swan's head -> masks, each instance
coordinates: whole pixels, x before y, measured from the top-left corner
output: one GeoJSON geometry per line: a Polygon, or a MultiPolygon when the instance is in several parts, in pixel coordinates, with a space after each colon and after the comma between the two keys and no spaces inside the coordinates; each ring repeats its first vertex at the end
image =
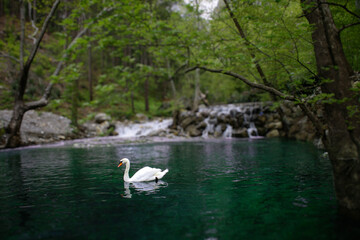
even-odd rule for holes
{"type": "Polygon", "coordinates": [[[121,165],[129,163],[129,159],[125,158],[124,158],[120,160],[118,167],[122,166],[121,165]]]}

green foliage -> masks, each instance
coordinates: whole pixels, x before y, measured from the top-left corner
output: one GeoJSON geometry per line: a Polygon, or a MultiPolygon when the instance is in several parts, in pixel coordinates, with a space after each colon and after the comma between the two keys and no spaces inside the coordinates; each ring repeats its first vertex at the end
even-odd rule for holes
{"type": "Polygon", "coordinates": [[[1,84],[0,85],[0,96],[1,94],[0,101],[0,110],[9,109],[11,109],[13,105],[13,95],[11,90],[1,84]]]}
{"type": "Polygon", "coordinates": [[[346,5],[348,11],[338,6],[334,6],[330,5],[331,10],[336,24],[339,29],[343,29],[340,34],[341,40],[343,44],[344,51],[348,60],[352,67],[356,71],[360,71],[360,48],[357,46],[360,46],[360,24],[351,26],[353,24],[359,22],[359,18],[354,15],[360,16],[360,9],[356,7],[355,1],[339,0],[335,2],[342,5],[346,5]],[[354,14],[349,14],[348,10],[349,11],[354,14]]]}
{"type": "MultiPolygon", "coordinates": [[[[126,0],[122,1],[102,0],[63,1],[48,33],[45,37],[31,70],[29,86],[26,99],[33,100],[42,96],[44,87],[50,82],[56,83],[52,100],[47,109],[60,112],[67,116],[71,115],[71,106],[77,101],[78,114],[85,119],[89,119],[97,111],[105,112],[117,118],[130,118],[138,112],[145,112],[145,99],[149,101],[149,108],[148,116],[170,115],[173,108],[178,107],[180,100],[185,107],[185,102],[192,102],[194,97],[195,81],[194,73],[182,74],[186,68],[198,65],[235,72],[256,83],[263,83],[256,66],[260,65],[270,85],[284,92],[300,98],[309,99],[311,103],[331,103],[345,100],[334,100],[333,95],[317,94],[316,88],[325,82],[316,80],[315,76],[317,72],[311,37],[311,27],[302,15],[302,10],[299,1],[291,0],[257,1],[230,1],[233,13],[243,29],[246,39],[241,38],[226,8],[218,7],[214,12],[211,19],[203,19],[199,10],[196,6],[179,1],[154,1],[126,0]],[[60,60],[67,60],[60,76],[51,76],[60,60]],[[77,40],[71,49],[65,50],[80,31],[88,27],[87,33],[77,40]],[[159,109],[163,102],[172,103],[172,107],[165,109],[159,109]],[[172,91],[170,77],[175,85],[176,97],[172,91]],[[90,86],[92,86],[94,99],[90,100],[90,86]],[[66,52],[66,59],[61,59],[66,52]],[[89,70],[92,82],[90,85],[89,70]]],[[[200,72],[200,90],[211,104],[250,101],[267,101],[271,99],[270,94],[252,90],[242,82],[224,75],[200,72]]],[[[9,24],[5,25],[0,43],[0,51],[19,59],[19,20],[14,16],[6,16],[9,24]]],[[[346,54],[351,65],[355,70],[360,70],[359,25],[343,29],[341,36],[346,54]]],[[[359,20],[339,7],[331,6],[335,21],[339,29],[359,20]]],[[[1,79],[11,79],[13,85],[15,76],[5,69],[8,65],[5,58],[0,58],[1,79]]],[[[1,107],[10,107],[12,94],[10,87],[1,92],[1,107]]],[[[45,16],[48,11],[52,1],[41,1],[36,10],[39,16],[45,16]]],[[[341,4],[348,2],[347,8],[359,15],[359,11],[352,1],[340,0],[341,4]]],[[[31,41],[26,41],[26,56],[31,48],[31,41]]],[[[16,72],[19,67],[14,61],[12,72],[16,72]]],[[[33,32],[31,25],[27,24],[27,34],[33,32]]],[[[36,23],[39,28],[44,18],[39,18],[36,23]]],[[[2,81],[0,86],[9,85],[9,82],[2,81]]]]}

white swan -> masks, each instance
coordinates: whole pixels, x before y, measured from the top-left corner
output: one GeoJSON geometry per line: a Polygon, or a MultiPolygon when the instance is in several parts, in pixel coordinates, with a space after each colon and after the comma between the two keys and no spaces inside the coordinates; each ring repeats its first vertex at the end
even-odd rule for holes
{"type": "Polygon", "coordinates": [[[125,163],[126,167],[123,178],[125,182],[134,182],[157,181],[163,177],[168,171],[168,169],[161,171],[161,169],[148,167],[147,166],[137,171],[131,178],[129,177],[130,163],[129,159],[125,158],[121,159],[119,164],[118,167],[125,163]]]}

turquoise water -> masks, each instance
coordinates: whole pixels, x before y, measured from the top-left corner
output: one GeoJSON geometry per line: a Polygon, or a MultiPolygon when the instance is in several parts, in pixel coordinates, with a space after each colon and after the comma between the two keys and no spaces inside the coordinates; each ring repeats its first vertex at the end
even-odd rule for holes
{"type": "Polygon", "coordinates": [[[332,185],[331,167],[328,160],[321,157],[321,153],[310,144],[300,142],[274,139],[268,140],[245,141],[241,140],[155,143],[145,144],[127,144],[113,147],[75,148],[65,147],[28,149],[0,152],[0,239],[348,239],[359,233],[359,229],[341,222],[336,216],[336,203],[332,185]],[[124,184],[122,178],[124,167],[117,168],[118,160],[125,157],[132,161],[130,176],[138,169],[147,165],[164,169],[168,167],[169,173],[158,183],[124,184]]]}

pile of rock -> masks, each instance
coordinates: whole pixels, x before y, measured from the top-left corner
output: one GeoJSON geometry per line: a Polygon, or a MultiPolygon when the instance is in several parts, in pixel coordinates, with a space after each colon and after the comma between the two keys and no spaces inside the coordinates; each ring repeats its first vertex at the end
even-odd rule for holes
{"type": "Polygon", "coordinates": [[[185,135],[191,137],[224,137],[245,138],[262,136],[265,137],[286,137],[309,141],[315,140],[315,131],[313,125],[303,113],[300,108],[288,102],[283,103],[280,107],[280,113],[273,108],[271,102],[265,103],[249,103],[222,105],[207,107],[203,106],[199,108],[199,111],[194,112],[183,110],[174,115],[172,128],[176,135],[185,135]]]}
{"type": "MultiPolygon", "coordinates": [[[[111,117],[104,113],[100,113],[95,116],[93,121],[86,123],[83,125],[79,126],[80,131],[75,130],[71,124],[71,120],[62,116],[48,112],[39,112],[32,110],[25,113],[22,123],[20,131],[23,146],[24,145],[42,144],[65,140],[89,137],[101,136],[118,135],[115,131],[115,123],[111,122],[111,117]]],[[[5,143],[5,133],[4,129],[8,124],[12,116],[12,110],[0,110],[0,129],[2,129],[1,136],[1,141],[0,145],[5,143]]]]}
{"type": "MultiPolygon", "coordinates": [[[[201,106],[197,112],[188,111],[186,110],[178,111],[174,114],[170,128],[167,128],[171,121],[161,119],[149,122],[146,116],[139,115],[137,121],[126,123],[113,122],[110,116],[104,113],[100,113],[96,114],[93,120],[80,126],[80,131],[74,131],[71,122],[68,118],[47,112],[43,112],[29,111],[25,114],[20,131],[22,140],[24,145],[47,143],[69,139],[95,137],[96,136],[118,136],[122,137],[137,136],[154,136],[169,137],[177,136],[194,137],[215,138],[222,137],[231,138],[278,137],[286,137],[300,140],[320,142],[316,138],[315,130],[308,117],[304,115],[300,108],[289,102],[283,102],[277,111],[271,102],[265,103],[247,103],[211,106],[209,107],[201,106]]],[[[6,110],[0,111],[0,129],[4,130],[11,118],[12,111],[6,110]]],[[[317,116],[322,118],[322,111],[318,108],[317,116]]],[[[5,133],[3,130],[0,135],[5,133]]]]}
{"type": "MultiPolygon", "coordinates": [[[[77,138],[73,132],[73,128],[70,124],[71,122],[68,118],[48,112],[38,112],[31,110],[26,112],[24,116],[20,130],[21,138],[24,145],[47,143],[69,139],[77,138]]],[[[12,111],[8,110],[2,110],[0,113],[0,129],[4,129],[8,124],[12,116],[12,111]]]]}
{"type": "Polygon", "coordinates": [[[85,137],[106,136],[115,136],[119,134],[115,131],[116,127],[115,123],[112,121],[110,116],[104,113],[99,113],[97,114],[96,114],[93,121],[86,122],[83,126],[85,131],[85,137]]]}

